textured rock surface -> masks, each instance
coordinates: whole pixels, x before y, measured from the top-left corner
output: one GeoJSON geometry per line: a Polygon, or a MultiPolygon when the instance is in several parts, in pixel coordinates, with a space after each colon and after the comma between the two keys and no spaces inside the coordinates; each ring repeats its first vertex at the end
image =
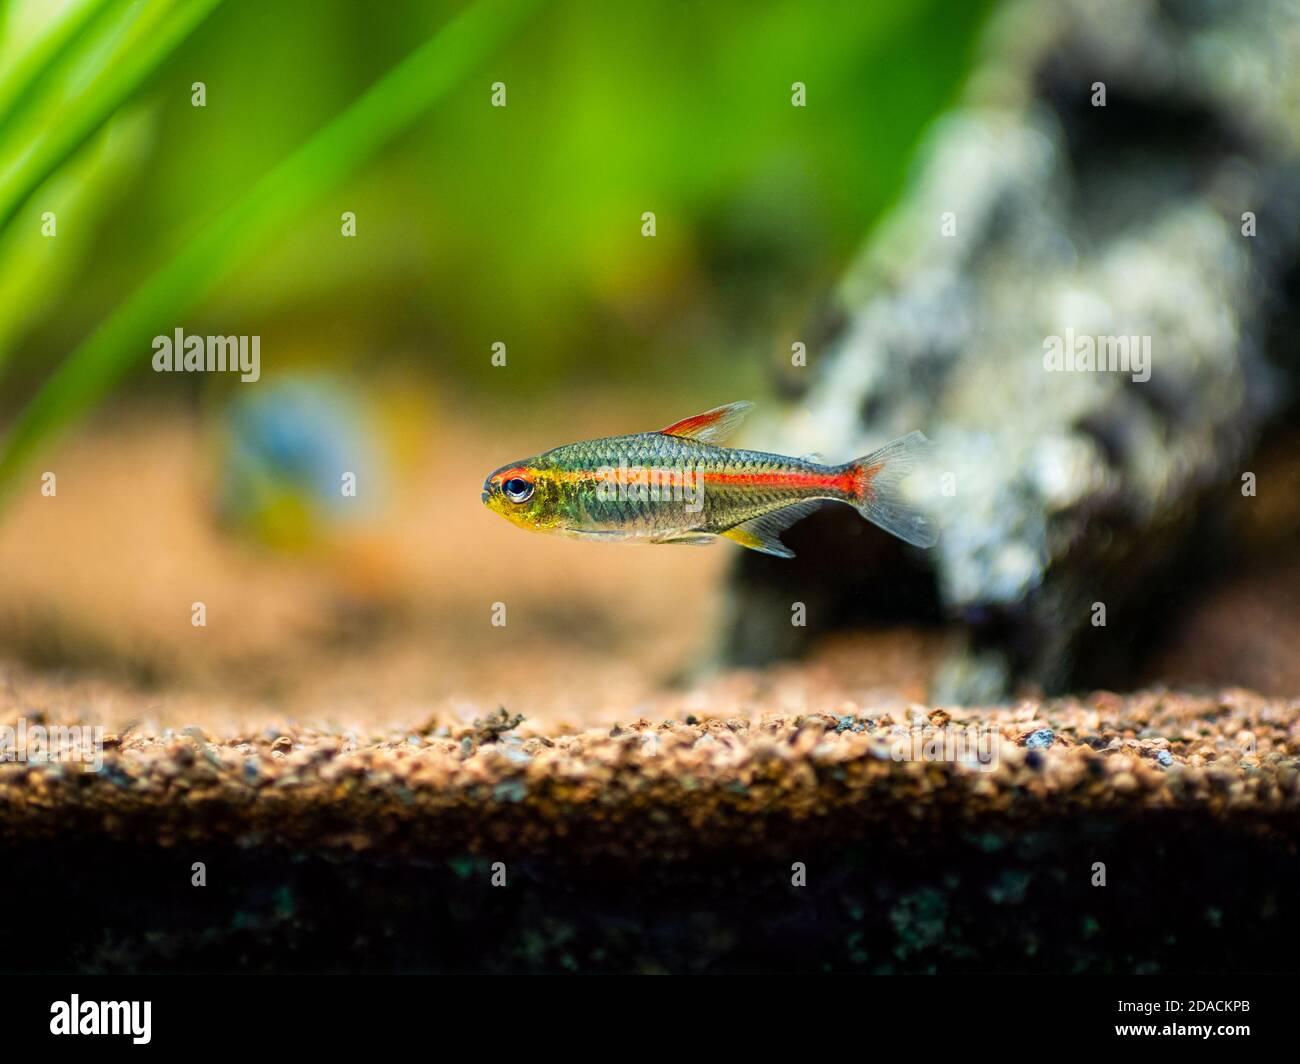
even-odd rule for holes
{"type": "Polygon", "coordinates": [[[790,413],[762,430],[762,443],[790,453],[859,454],[911,428],[925,429],[940,447],[928,495],[946,527],[942,543],[924,559],[908,557],[836,515],[813,518],[804,554],[850,555],[852,574],[809,557],[783,572],[765,559],[746,557],[738,567],[728,650],[731,660],[757,661],[798,648],[788,620],[791,599],[810,600],[810,629],[836,626],[847,616],[944,615],[970,637],[936,677],[935,697],[967,701],[998,696],[1019,679],[1057,690],[1086,677],[1086,658],[1122,662],[1154,598],[1208,540],[1219,499],[1235,494],[1260,431],[1290,401],[1295,344],[1289,328],[1297,255],[1300,124],[1300,7],[1289,1],[1250,3],[1090,2],[1011,5],[1000,15],[963,105],[933,129],[906,198],[874,238],[839,294],[840,324],[827,344],[811,343],[808,389],[790,413]],[[1044,360],[1047,337],[1150,337],[1150,380],[1121,372],[1047,372],[1044,360]],[[1098,601],[1108,608],[1106,631],[1090,624],[1098,601]],[[1242,234],[1246,211],[1254,215],[1255,236],[1242,234]],[[1097,82],[1105,85],[1105,107],[1093,106],[1097,82]]]}

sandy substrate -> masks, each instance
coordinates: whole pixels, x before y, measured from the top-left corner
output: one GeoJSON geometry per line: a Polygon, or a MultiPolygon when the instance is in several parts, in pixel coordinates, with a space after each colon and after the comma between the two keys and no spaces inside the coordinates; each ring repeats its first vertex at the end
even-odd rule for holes
{"type": "MultiPolygon", "coordinates": [[[[876,971],[1017,970],[1125,971],[1288,969],[1296,942],[1300,813],[1300,704],[1227,690],[1204,698],[1157,692],[980,709],[842,705],[839,713],[752,712],[644,717],[597,729],[534,724],[500,710],[466,724],[430,719],[423,727],[357,735],[275,725],[230,736],[136,730],[107,736],[103,766],[0,765],[0,838],[20,875],[3,888],[10,911],[51,904],[81,913],[95,928],[91,937],[42,933],[18,966],[85,970],[256,969],[646,970],[849,969],[876,971]]],[[[718,681],[741,699],[755,698],[754,676],[718,681]]]]}
{"type": "MultiPolygon", "coordinates": [[[[603,849],[628,850],[623,824],[652,812],[670,850],[690,845],[777,846],[767,818],[811,826],[850,813],[854,820],[1039,819],[1048,814],[1084,815],[1191,809],[1208,818],[1271,817],[1300,810],[1300,705],[1229,690],[1213,696],[1191,697],[1162,692],[971,709],[928,708],[917,704],[889,710],[843,702],[839,712],[681,713],[586,729],[537,725],[501,709],[466,724],[429,719],[420,727],[364,734],[275,725],[218,739],[197,728],[104,734],[102,764],[0,764],[1,829],[9,839],[62,835],[71,823],[109,838],[146,834],[162,845],[208,838],[329,848],[522,853],[557,845],[577,822],[603,849]]],[[[752,676],[717,684],[753,697],[752,676]]],[[[56,724],[42,714],[34,724],[56,724]]]]}

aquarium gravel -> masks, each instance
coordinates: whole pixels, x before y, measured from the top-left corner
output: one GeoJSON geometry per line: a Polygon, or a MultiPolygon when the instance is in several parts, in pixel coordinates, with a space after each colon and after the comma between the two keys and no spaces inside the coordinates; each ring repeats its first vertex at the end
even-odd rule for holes
{"type": "Polygon", "coordinates": [[[883,712],[857,706],[846,729],[844,712],[792,714],[762,712],[676,719],[637,719],[583,731],[556,721],[542,727],[500,708],[466,724],[432,719],[419,728],[344,735],[287,724],[223,737],[198,730],[107,734],[102,765],[15,763],[0,765],[0,838],[64,837],[72,829],[167,846],[209,838],[320,849],[514,853],[558,845],[580,826],[583,846],[622,852],[630,847],[711,845],[780,847],[784,836],[768,832],[774,820],[834,832],[836,824],[898,818],[910,822],[984,818],[1014,823],[1043,817],[1179,809],[1213,817],[1292,813],[1300,808],[1300,719],[1293,704],[1232,690],[1208,697],[1152,692],[975,708],[913,706],[883,712]]]}

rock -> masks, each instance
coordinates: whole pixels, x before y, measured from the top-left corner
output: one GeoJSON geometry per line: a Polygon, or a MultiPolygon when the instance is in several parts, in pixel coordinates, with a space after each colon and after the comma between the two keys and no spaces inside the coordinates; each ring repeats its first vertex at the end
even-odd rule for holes
{"type": "Polygon", "coordinates": [[[1023,745],[1031,749],[1044,749],[1050,747],[1055,739],[1055,735],[1051,729],[1039,729],[1028,735],[1024,740],[1023,745]]]}
{"type": "Polygon", "coordinates": [[[838,459],[866,453],[890,438],[920,428],[937,442],[936,460],[918,497],[945,529],[938,547],[923,553],[888,540],[844,507],[828,507],[785,535],[799,558],[791,563],[749,554],[738,561],[723,654],[746,665],[797,651],[808,638],[831,628],[904,619],[953,624],[963,637],[931,686],[935,701],[971,703],[1000,697],[1019,682],[1057,691],[1081,684],[1127,686],[1150,602],[1166,582],[1184,581],[1228,496],[1237,495],[1253,442],[1286,399],[1279,362],[1295,357],[1283,319],[1300,246],[1300,111],[1288,104],[1300,91],[1300,37],[1284,31],[1296,11],[1288,0],[1265,0],[1248,6],[1148,0],[1070,0],[1055,5],[1011,4],[995,22],[964,102],[933,129],[906,197],[878,231],[837,295],[839,327],[827,343],[811,343],[806,390],[792,411],[753,428],[744,443],[838,459]],[[789,602],[806,603],[808,627],[789,625],[789,602]],[[1066,351],[1093,358],[1071,370],[1066,351]]]}

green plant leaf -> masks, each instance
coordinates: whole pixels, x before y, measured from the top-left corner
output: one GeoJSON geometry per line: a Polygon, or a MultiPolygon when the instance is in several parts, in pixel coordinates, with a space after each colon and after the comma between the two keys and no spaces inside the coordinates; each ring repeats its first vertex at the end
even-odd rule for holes
{"type": "Polygon", "coordinates": [[[537,0],[491,0],[465,9],[401,62],[306,143],[205,225],[182,250],[149,278],[80,345],[26,405],[0,446],[0,494],[11,490],[16,474],[51,436],[89,408],[149,354],[149,338],[200,302],[232,269],[277,232],[308,203],[355,169],[395,134],[406,127],[506,39],[537,5],[537,0]]]}
{"type": "MultiPolygon", "coordinates": [[[[103,68],[90,86],[67,108],[56,108],[35,144],[22,154],[21,162],[0,175],[0,229],[4,229],[27,200],[80,149],[137,90],[157,68],[222,0],[189,0],[173,5],[157,1],[144,7],[139,16],[126,26],[123,40],[103,64],[103,68]]],[[[5,144],[6,154],[13,158],[14,146],[5,144]]]]}
{"type": "Polygon", "coordinates": [[[48,82],[96,25],[100,18],[121,5],[120,0],[84,0],[78,5],[71,5],[45,27],[45,31],[13,60],[0,76],[0,138],[35,95],[39,87],[48,82]]]}

